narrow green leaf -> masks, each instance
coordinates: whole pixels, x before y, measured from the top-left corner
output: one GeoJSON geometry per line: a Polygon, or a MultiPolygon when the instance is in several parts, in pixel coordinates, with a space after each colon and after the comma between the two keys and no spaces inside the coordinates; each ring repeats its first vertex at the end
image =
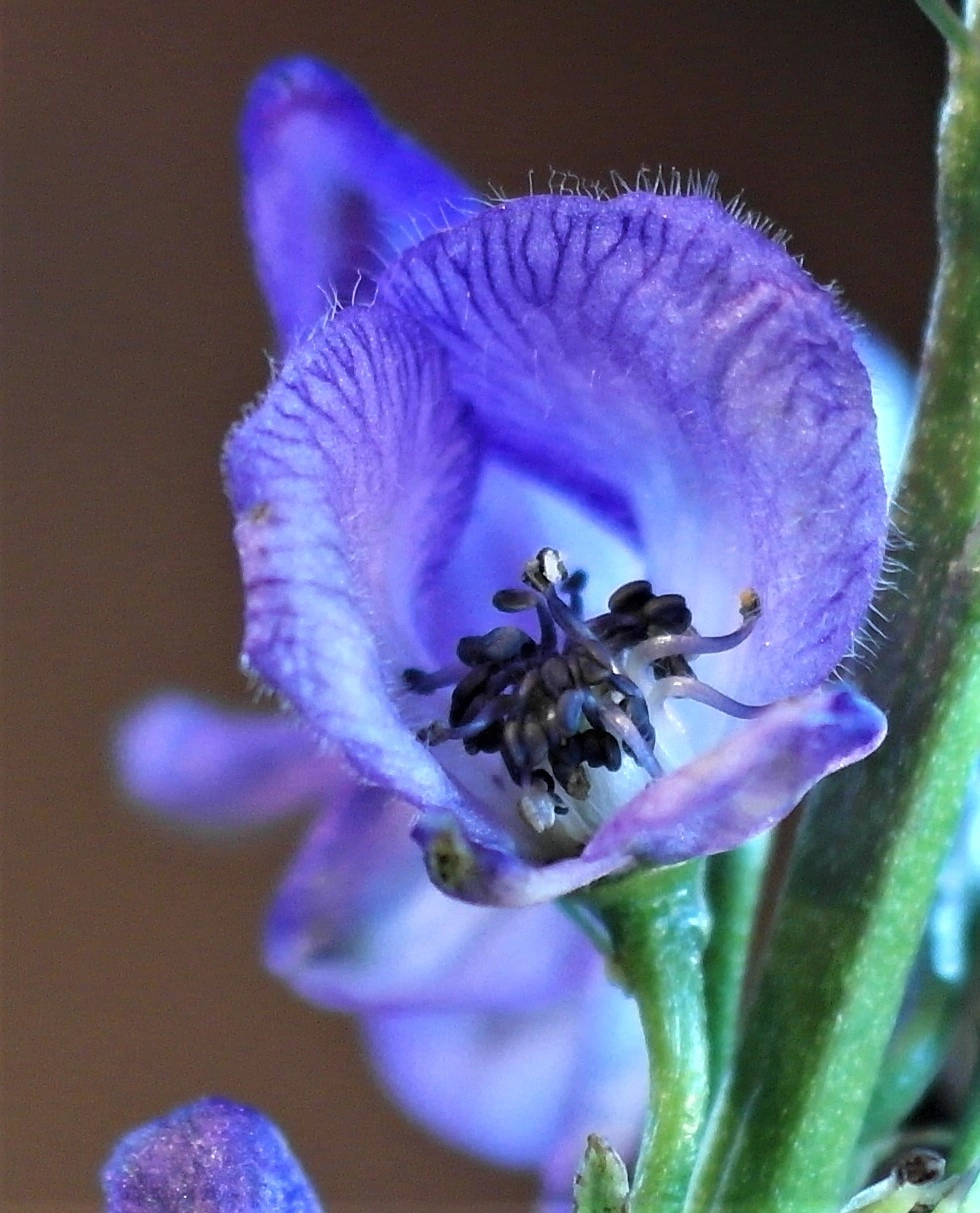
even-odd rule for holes
{"type": "Polygon", "coordinates": [[[927,343],[920,419],[900,497],[901,562],[876,604],[885,640],[863,680],[866,693],[889,712],[890,737],[873,757],[823,783],[811,796],[754,1010],[710,1144],[693,1208],[758,1213],[822,1213],[839,1207],[850,1155],[860,1132],[927,914],[939,869],[956,828],[968,772],[980,745],[980,164],[980,58],[973,49],[978,6],[969,5],[970,53],[954,57],[940,140],[940,265],[927,343]]]}

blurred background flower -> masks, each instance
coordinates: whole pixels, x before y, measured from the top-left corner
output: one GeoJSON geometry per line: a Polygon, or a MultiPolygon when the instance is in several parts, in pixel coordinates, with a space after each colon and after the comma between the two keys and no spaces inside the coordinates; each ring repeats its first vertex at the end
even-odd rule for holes
{"type": "Polygon", "coordinates": [[[120,808],[105,762],[109,723],[125,704],[165,683],[202,688],[231,703],[244,697],[236,666],[242,602],[216,458],[226,427],[268,379],[261,349],[273,347],[241,231],[234,132],[244,91],[257,69],[275,56],[304,49],[343,65],[384,107],[470,179],[521,192],[531,166],[542,179],[552,166],[594,177],[660,163],[720,172],[723,194],[738,192],[788,230],[816,276],[841,281],[847,302],[914,354],[932,265],[932,144],[942,51],[914,7],[876,0],[846,9],[824,0],[778,9],[750,0],[653,6],[634,0],[600,10],[557,0],[525,9],[506,0],[396,8],[380,2],[173,5],[139,14],[115,0],[76,11],[61,3],[10,1],[5,14],[5,281],[8,379],[3,458],[7,761],[4,837],[4,1144],[0,1196],[7,1203],[97,1200],[96,1166],[126,1128],[205,1089],[233,1090],[277,1119],[334,1211],[363,1200],[524,1202],[531,1182],[468,1162],[405,1124],[373,1089],[352,1024],[309,1009],[261,971],[257,942],[267,897],[296,843],[294,826],[227,851],[181,844],[120,808]]]}

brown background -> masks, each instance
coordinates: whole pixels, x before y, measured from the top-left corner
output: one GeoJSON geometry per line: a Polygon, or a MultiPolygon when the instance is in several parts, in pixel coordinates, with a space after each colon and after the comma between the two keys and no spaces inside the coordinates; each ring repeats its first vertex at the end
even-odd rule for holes
{"type": "Polygon", "coordinates": [[[939,42],[909,0],[560,2],[553,0],[407,3],[190,0],[157,4],[7,0],[3,7],[4,346],[3,551],[4,574],[3,1069],[1,1200],[13,1204],[96,1200],[95,1169],[115,1136],[129,1125],[207,1090],[257,1103],[280,1121],[333,1209],[454,1206],[522,1200],[531,1189],[526,1178],[492,1172],[443,1150],[406,1125],[371,1085],[348,1022],[303,1007],[259,971],[256,938],[264,904],[292,845],[292,830],[230,849],[196,847],[138,819],[121,806],[106,769],[106,734],[122,707],[159,684],[190,686],[234,702],[243,695],[235,664],[240,599],[215,460],[224,430],[264,381],[267,331],[240,233],[233,134],[241,96],[252,73],[273,55],[305,49],[334,59],[474,182],[519,191],[529,169],[567,168],[589,176],[660,163],[720,171],[723,185],[791,230],[815,275],[843,283],[848,301],[915,352],[932,262],[930,145],[942,70],[939,42]]]}

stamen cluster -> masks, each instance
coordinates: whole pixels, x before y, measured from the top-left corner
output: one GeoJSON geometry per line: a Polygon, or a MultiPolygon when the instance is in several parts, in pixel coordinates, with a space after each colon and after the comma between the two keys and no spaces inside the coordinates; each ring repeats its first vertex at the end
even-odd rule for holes
{"type": "Polygon", "coordinates": [[[429,675],[413,668],[405,671],[406,686],[422,695],[453,684],[447,726],[437,721],[421,730],[418,738],[431,746],[458,739],[469,754],[499,754],[512,782],[520,789],[519,814],[538,834],[564,818],[563,831],[583,843],[600,823],[589,800],[593,785],[588,770],[618,772],[625,756],[654,779],[664,771],[655,753],[657,740],[646,693],[624,670],[636,656],[667,694],[697,698],[738,716],[754,712],[699,682],[686,656],[736,647],[750,632],[761,609],[753,590],[742,595],[742,627],[725,637],[701,637],[692,627],[692,615],[682,594],[656,594],[647,580],[630,581],[609,596],[607,613],[585,619],[582,596],[587,578],[582,570],[569,574],[557,551],[546,547],[524,566],[522,589],[503,589],[493,596],[493,605],[503,613],[537,612],[538,640],[518,626],[499,626],[480,636],[464,636],[457,645],[458,664],[429,675]]]}

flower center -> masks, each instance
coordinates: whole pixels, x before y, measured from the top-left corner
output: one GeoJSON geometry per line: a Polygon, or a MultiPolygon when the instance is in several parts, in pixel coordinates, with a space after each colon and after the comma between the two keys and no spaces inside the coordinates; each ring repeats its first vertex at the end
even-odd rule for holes
{"type": "Polygon", "coordinates": [[[613,591],[605,613],[586,619],[581,598],[587,575],[580,570],[570,574],[557,551],[545,547],[523,568],[523,588],[498,590],[491,601],[503,613],[537,612],[538,640],[517,626],[499,626],[481,636],[464,636],[456,646],[459,662],[431,674],[407,668],[403,679],[410,690],[423,695],[453,685],[446,724],[435,722],[419,731],[419,739],[431,746],[458,740],[469,754],[498,754],[518,792],[517,813],[536,834],[550,834],[561,850],[581,849],[622,796],[665,773],[652,717],[669,697],[695,699],[732,716],[746,718],[762,710],[737,702],[696,678],[688,659],[736,648],[751,632],[761,612],[760,598],[751,588],[740,595],[741,626],[725,636],[703,637],[693,628],[691,613],[682,594],[655,594],[648,580],[632,581],[613,591]]]}

